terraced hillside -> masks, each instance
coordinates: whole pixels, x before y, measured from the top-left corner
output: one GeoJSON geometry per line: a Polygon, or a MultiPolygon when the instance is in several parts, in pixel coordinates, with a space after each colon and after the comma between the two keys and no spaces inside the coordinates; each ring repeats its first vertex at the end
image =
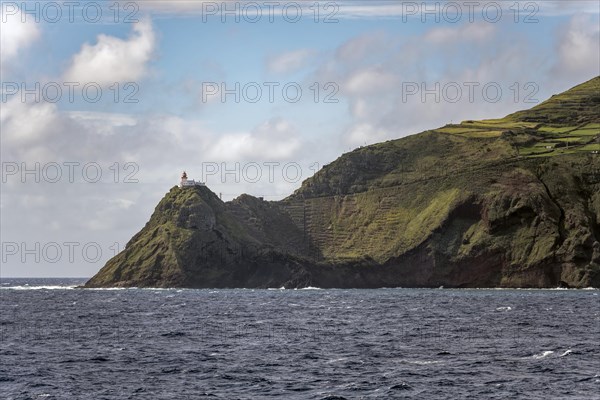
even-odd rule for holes
{"type": "Polygon", "coordinates": [[[109,262],[86,286],[281,287],[389,287],[394,286],[445,287],[600,287],[600,76],[532,108],[497,120],[466,121],[404,138],[355,149],[324,167],[289,197],[279,202],[268,202],[245,195],[225,204],[206,188],[173,188],[161,202],[146,227],[131,240],[124,251],[109,262]]]}

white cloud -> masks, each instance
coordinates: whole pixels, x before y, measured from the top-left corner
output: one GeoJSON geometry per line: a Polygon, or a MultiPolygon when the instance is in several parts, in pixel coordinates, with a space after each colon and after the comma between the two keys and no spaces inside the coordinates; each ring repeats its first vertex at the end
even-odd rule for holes
{"type": "Polygon", "coordinates": [[[206,153],[211,160],[239,161],[274,161],[291,159],[301,147],[301,143],[298,138],[298,134],[290,123],[280,118],[274,118],[263,123],[250,132],[234,133],[224,135],[217,138],[214,142],[207,146],[206,153]]]}
{"type": "Polygon", "coordinates": [[[386,37],[382,32],[378,31],[379,32],[370,32],[356,37],[348,41],[339,47],[336,52],[336,57],[338,61],[345,62],[354,62],[365,59],[370,55],[379,51],[386,50],[388,49],[389,38],[386,37]]]}
{"type": "Polygon", "coordinates": [[[95,82],[106,87],[116,82],[138,81],[147,73],[147,64],[150,60],[154,51],[156,38],[150,20],[143,20],[133,25],[133,34],[126,40],[102,34],[98,36],[96,44],[85,43],[79,52],[72,59],[69,67],[64,76],[65,81],[82,82],[95,82]]]}
{"type": "Polygon", "coordinates": [[[592,77],[600,74],[600,27],[597,18],[583,15],[573,16],[569,24],[561,33],[558,44],[557,44],[559,59],[554,72],[558,74],[571,75],[577,75],[583,77],[592,77]]]}
{"type": "Polygon", "coordinates": [[[3,145],[16,146],[37,141],[42,142],[49,126],[53,126],[57,124],[57,108],[55,104],[43,103],[29,104],[22,102],[20,97],[17,96],[3,104],[0,116],[0,125],[2,128],[2,139],[3,145]]]}
{"type": "MultiPolygon", "coordinates": [[[[452,1],[453,7],[446,11],[444,2],[425,2],[417,1],[392,3],[384,0],[344,0],[336,3],[340,6],[336,17],[340,18],[363,19],[402,18],[403,20],[428,18],[432,22],[436,16],[434,12],[425,17],[425,10],[431,10],[438,6],[437,17],[441,20],[445,18],[451,20],[455,15],[455,5],[459,6],[463,20],[468,19],[471,12],[479,20],[483,20],[482,10],[490,1],[483,2],[465,1],[452,1]]],[[[530,8],[529,3],[523,3],[519,6],[529,7],[521,12],[521,18],[531,14],[532,17],[569,15],[575,12],[583,12],[595,14],[600,13],[596,2],[584,0],[545,0],[541,2],[531,2],[534,8],[530,8]]],[[[494,2],[493,6],[502,8],[504,15],[513,19],[515,2],[501,2],[494,2]]],[[[492,18],[494,14],[490,14],[492,18]]]]}
{"type": "Polygon", "coordinates": [[[495,30],[495,25],[489,23],[481,22],[461,26],[457,28],[456,27],[450,28],[451,27],[437,28],[433,29],[427,32],[424,37],[428,42],[439,45],[460,42],[464,43],[472,41],[475,42],[486,42],[494,36],[495,30]]]}
{"type": "Polygon", "coordinates": [[[30,18],[22,22],[23,14],[16,4],[11,2],[10,4],[3,2],[0,6],[0,24],[1,22],[0,49],[1,68],[6,68],[7,64],[14,61],[22,50],[30,45],[40,37],[40,30],[36,23],[30,18]]]}
{"type": "Polygon", "coordinates": [[[364,118],[368,117],[369,113],[368,112],[368,105],[367,101],[363,98],[358,98],[351,101],[350,108],[351,114],[356,118],[364,118]]]}
{"type": "Polygon", "coordinates": [[[270,58],[267,61],[267,67],[270,72],[279,73],[292,73],[306,66],[311,57],[313,57],[314,51],[310,49],[300,49],[294,51],[286,52],[270,58]]]}
{"type": "Polygon", "coordinates": [[[99,134],[104,134],[109,135],[115,133],[115,128],[128,127],[132,127],[137,124],[137,120],[133,117],[129,115],[123,114],[96,112],[88,112],[77,111],[65,113],[70,119],[79,123],[91,131],[93,131],[99,134]]]}
{"type": "Polygon", "coordinates": [[[561,0],[547,0],[547,1],[536,3],[540,8],[540,16],[551,16],[572,15],[576,13],[584,13],[592,15],[596,15],[600,13],[600,9],[596,1],[580,0],[571,0],[567,1],[561,0]]]}
{"type": "MultiPolygon", "coordinates": [[[[418,1],[392,2],[388,0],[339,0],[333,3],[335,7],[323,8],[326,3],[321,4],[322,9],[320,16],[321,20],[327,16],[332,19],[384,19],[396,18],[416,20],[423,18],[420,10],[424,7],[433,8],[433,1],[424,2],[418,1]],[[417,12],[412,11],[417,7],[417,12]]],[[[237,0],[223,0],[219,1],[207,0],[181,1],[163,0],[139,2],[140,9],[146,12],[186,17],[197,15],[203,15],[209,19],[220,19],[224,9],[236,11],[241,21],[245,18],[251,19],[255,14],[255,8],[246,9],[244,3],[237,0]]],[[[567,15],[577,12],[585,12],[598,14],[599,10],[595,1],[583,0],[545,0],[541,2],[522,2],[522,6],[532,3],[534,7],[539,7],[535,12],[535,16],[546,16],[567,15]]],[[[283,8],[289,4],[301,7],[305,18],[313,18],[314,9],[312,1],[282,0],[269,5],[262,2],[257,2],[264,20],[268,19],[273,6],[275,18],[281,18],[283,8]]],[[[482,19],[482,8],[491,1],[479,2],[458,0],[451,3],[459,5],[463,18],[468,19],[469,14],[472,9],[478,19],[482,19]]],[[[496,4],[503,9],[503,13],[510,19],[513,15],[514,2],[497,1],[496,4]]],[[[454,10],[444,11],[445,3],[440,1],[440,13],[448,13],[452,18],[454,10]]],[[[531,8],[522,12],[521,17],[530,14],[531,8]]],[[[232,21],[234,16],[228,14],[227,19],[232,21]]],[[[432,20],[436,17],[430,13],[428,18],[432,20]]]]}
{"type": "Polygon", "coordinates": [[[342,88],[342,91],[353,94],[359,94],[378,93],[392,89],[396,83],[396,77],[391,73],[380,67],[368,67],[370,68],[360,69],[353,73],[345,82],[342,88]]]}
{"type": "MultiPolygon", "coordinates": [[[[212,0],[177,1],[169,0],[155,0],[151,1],[143,1],[139,3],[140,9],[146,12],[152,12],[161,14],[190,16],[191,15],[199,15],[203,13],[209,14],[216,6],[220,11],[221,3],[240,3],[236,0],[223,0],[216,2],[212,0]]],[[[229,9],[234,9],[231,5],[229,9]]]]}
{"type": "Polygon", "coordinates": [[[353,146],[359,146],[372,144],[387,139],[388,133],[383,130],[379,129],[372,125],[368,123],[358,123],[351,127],[347,135],[344,136],[343,143],[353,146]]]}

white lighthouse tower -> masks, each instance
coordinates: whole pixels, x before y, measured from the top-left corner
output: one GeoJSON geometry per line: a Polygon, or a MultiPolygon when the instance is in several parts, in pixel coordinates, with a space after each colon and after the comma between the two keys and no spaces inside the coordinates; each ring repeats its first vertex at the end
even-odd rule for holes
{"type": "Polygon", "coordinates": [[[179,186],[180,188],[192,186],[206,186],[204,182],[196,182],[196,181],[192,179],[188,179],[188,177],[186,171],[183,171],[183,173],[180,180],[179,186]]]}

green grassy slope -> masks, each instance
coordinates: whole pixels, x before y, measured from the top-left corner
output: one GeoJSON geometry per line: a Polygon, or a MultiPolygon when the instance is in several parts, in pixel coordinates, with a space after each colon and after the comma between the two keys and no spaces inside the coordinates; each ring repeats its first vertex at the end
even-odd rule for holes
{"type": "Polygon", "coordinates": [[[600,142],[600,76],[554,97],[531,109],[518,112],[501,119],[477,121],[465,121],[460,124],[451,125],[403,138],[360,148],[348,153],[326,166],[313,177],[305,181],[289,199],[354,193],[377,187],[392,186],[431,177],[445,175],[450,171],[459,171],[470,168],[481,168],[503,162],[510,162],[521,157],[551,156],[594,151],[600,142]]]}

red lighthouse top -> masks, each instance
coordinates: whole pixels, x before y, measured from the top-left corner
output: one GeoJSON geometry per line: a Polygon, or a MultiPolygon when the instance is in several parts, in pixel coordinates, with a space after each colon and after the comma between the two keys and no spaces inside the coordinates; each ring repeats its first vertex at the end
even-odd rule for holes
{"type": "Polygon", "coordinates": [[[183,179],[187,179],[187,175],[185,171],[184,171],[181,177],[183,179]]]}

